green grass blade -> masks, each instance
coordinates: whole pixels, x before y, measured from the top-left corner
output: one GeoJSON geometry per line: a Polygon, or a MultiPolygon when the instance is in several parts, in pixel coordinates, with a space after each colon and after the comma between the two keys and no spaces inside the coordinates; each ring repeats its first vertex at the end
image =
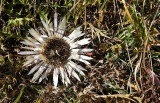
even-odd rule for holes
{"type": "Polygon", "coordinates": [[[17,98],[14,102],[14,103],[18,103],[18,102],[20,99],[24,91],[25,87],[22,87],[22,88],[17,98]]]}

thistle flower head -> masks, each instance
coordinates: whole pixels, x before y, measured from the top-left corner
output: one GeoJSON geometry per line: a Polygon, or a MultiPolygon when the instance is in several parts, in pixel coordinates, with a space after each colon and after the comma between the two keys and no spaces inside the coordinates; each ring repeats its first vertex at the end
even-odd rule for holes
{"type": "Polygon", "coordinates": [[[86,38],[79,40],[76,39],[85,35],[80,30],[81,27],[76,28],[68,37],[64,36],[64,33],[66,26],[65,27],[66,20],[65,16],[57,26],[57,15],[55,12],[54,17],[54,28],[51,22],[50,24],[47,19],[45,22],[42,18],[41,20],[42,24],[43,24],[44,28],[34,29],[33,28],[29,29],[29,33],[34,37],[27,37],[24,41],[20,42],[26,46],[21,47],[27,51],[22,51],[18,53],[21,55],[25,55],[26,57],[26,61],[24,65],[23,66],[31,65],[35,65],[33,67],[28,74],[31,74],[35,72],[35,73],[32,79],[33,83],[39,79],[39,83],[40,82],[45,78],[47,78],[47,75],[53,73],[53,82],[56,89],[58,82],[59,75],[60,77],[62,82],[67,85],[71,83],[69,77],[71,76],[75,77],[78,81],[80,81],[80,77],[76,74],[79,73],[84,76],[85,75],[83,71],[85,70],[82,66],[78,65],[74,62],[76,60],[82,62],[86,64],[91,64],[87,61],[92,59],[91,57],[84,55],[88,52],[92,52],[92,49],[88,49],[86,48],[80,49],[81,46],[90,43],[90,38],[86,38]]]}

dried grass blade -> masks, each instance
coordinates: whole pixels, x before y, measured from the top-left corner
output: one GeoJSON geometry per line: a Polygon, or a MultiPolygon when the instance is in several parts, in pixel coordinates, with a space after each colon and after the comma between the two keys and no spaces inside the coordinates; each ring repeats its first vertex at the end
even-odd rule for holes
{"type": "Polygon", "coordinates": [[[134,28],[138,35],[138,32],[132,18],[130,14],[126,5],[125,0],[122,0],[125,10],[132,24],[134,28]]]}
{"type": "Polygon", "coordinates": [[[139,59],[136,64],[136,66],[134,72],[134,76],[136,83],[136,84],[138,88],[139,91],[140,89],[140,88],[136,78],[136,75],[138,72],[139,71],[142,58],[142,53],[139,59]]]}

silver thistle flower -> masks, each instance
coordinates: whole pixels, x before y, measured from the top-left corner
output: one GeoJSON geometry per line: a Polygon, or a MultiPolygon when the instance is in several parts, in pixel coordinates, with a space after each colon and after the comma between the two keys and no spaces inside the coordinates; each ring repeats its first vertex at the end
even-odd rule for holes
{"type": "Polygon", "coordinates": [[[29,71],[28,75],[33,73],[36,71],[32,79],[32,83],[39,79],[39,83],[40,82],[45,78],[46,78],[49,73],[53,72],[53,81],[55,88],[57,87],[59,74],[60,74],[62,82],[66,84],[66,85],[70,84],[69,76],[70,77],[71,76],[75,77],[78,81],[80,81],[80,77],[76,74],[79,73],[84,76],[85,75],[83,71],[87,70],[85,69],[81,66],[76,64],[71,60],[77,60],[86,64],[91,64],[87,61],[93,59],[90,57],[85,55],[85,53],[90,52],[94,49],[86,49],[88,48],[79,49],[76,47],[90,43],[90,38],[80,39],[82,40],[78,40],[76,39],[84,35],[80,30],[81,27],[76,28],[68,37],[63,36],[66,26],[65,27],[66,20],[65,16],[59,24],[59,26],[57,26],[57,13],[55,13],[54,16],[54,28],[53,26],[47,19],[45,23],[45,21],[41,19],[41,21],[45,29],[41,28],[37,30],[33,28],[29,29],[29,33],[35,38],[29,37],[20,43],[27,45],[21,48],[26,49],[26,51],[22,51],[18,53],[21,55],[26,55],[26,61],[24,65],[22,66],[25,66],[35,64],[35,66],[29,71]]]}

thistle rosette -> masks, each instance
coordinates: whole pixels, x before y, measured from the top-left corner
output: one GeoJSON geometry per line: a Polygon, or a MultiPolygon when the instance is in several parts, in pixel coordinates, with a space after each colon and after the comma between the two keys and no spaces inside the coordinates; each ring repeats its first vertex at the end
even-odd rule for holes
{"type": "Polygon", "coordinates": [[[36,82],[39,78],[39,82],[40,82],[50,74],[53,73],[53,81],[55,88],[57,87],[59,75],[60,75],[62,83],[67,85],[71,83],[69,77],[71,76],[75,77],[78,81],[80,81],[80,77],[76,74],[79,73],[83,76],[85,76],[84,72],[82,72],[87,70],[83,68],[83,67],[75,63],[75,61],[79,61],[84,63],[88,65],[91,64],[87,61],[92,59],[91,57],[84,55],[87,53],[93,51],[93,49],[83,48],[81,48],[82,46],[90,43],[90,38],[86,38],[79,40],[77,39],[85,34],[80,31],[81,27],[76,28],[69,36],[64,36],[64,33],[66,28],[65,23],[66,25],[66,17],[63,18],[61,22],[57,26],[57,13],[55,13],[54,16],[54,28],[52,23],[50,23],[46,18],[46,23],[41,17],[41,21],[44,27],[45,28],[33,29],[34,28],[29,29],[29,33],[34,37],[27,37],[24,41],[20,42],[26,46],[21,47],[27,51],[22,51],[18,53],[18,54],[26,56],[26,61],[23,66],[34,65],[33,67],[28,74],[28,75],[34,73],[35,71],[34,77],[33,75],[32,82],[36,82]]]}

